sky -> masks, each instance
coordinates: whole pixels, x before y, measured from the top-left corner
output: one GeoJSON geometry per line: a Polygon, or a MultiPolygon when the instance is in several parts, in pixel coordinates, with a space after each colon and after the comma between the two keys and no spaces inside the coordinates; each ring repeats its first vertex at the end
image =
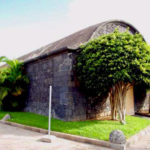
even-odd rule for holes
{"type": "Polygon", "coordinates": [[[6,56],[12,59],[21,56],[57,40],[86,27],[105,21],[115,19],[127,21],[137,28],[144,37],[149,44],[150,42],[150,18],[149,20],[150,12],[150,0],[0,0],[0,56],[6,56]]]}

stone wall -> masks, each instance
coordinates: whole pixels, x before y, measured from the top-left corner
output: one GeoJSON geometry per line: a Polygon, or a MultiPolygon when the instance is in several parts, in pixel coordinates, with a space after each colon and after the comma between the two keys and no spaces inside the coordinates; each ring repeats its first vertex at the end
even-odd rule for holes
{"type": "MultiPolygon", "coordinates": [[[[25,67],[28,75],[30,79],[30,83],[28,97],[26,106],[25,111],[33,112],[45,115],[48,115],[48,107],[49,89],[49,85],[53,86],[52,109],[52,117],[67,121],[72,120],[97,119],[106,116],[110,115],[110,106],[108,97],[106,101],[98,102],[90,101],[80,92],[76,83],[76,78],[73,72],[73,66],[76,55],[75,53],[69,52],[65,52],[61,53],[47,57],[47,58],[28,63],[25,67]]],[[[136,30],[128,25],[120,22],[110,22],[102,24],[94,31],[89,40],[97,37],[103,34],[105,34],[115,31],[113,30],[117,27],[121,32],[126,31],[127,28],[130,27],[129,31],[134,34],[136,30]]],[[[136,97],[135,106],[135,110],[138,110],[142,106],[138,101],[137,95],[136,97]]],[[[133,102],[130,108],[130,101],[129,102],[129,110],[134,104],[133,102]]],[[[145,110],[145,105],[147,108],[147,104],[143,105],[145,110]]],[[[73,39],[75,43],[76,43],[76,39],[73,39]]],[[[132,99],[133,101],[133,96],[132,99]]],[[[130,95],[129,98],[130,99],[130,95]]]]}
{"type": "MultiPolygon", "coordinates": [[[[90,119],[99,119],[104,118],[110,115],[110,105],[109,98],[106,98],[106,100],[100,101],[94,101],[90,100],[85,97],[86,93],[83,94],[78,87],[79,86],[75,75],[73,71],[73,66],[75,61],[76,55],[75,53],[68,52],[64,52],[59,54],[47,57],[46,59],[42,59],[25,65],[26,70],[28,77],[29,75],[30,82],[27,101],[26,102],[26,106],[25,111],[32,112],[44,115],[48,115],[49,89],[49,85],[53,85],[52,106],[52,117],[67,121],[83,120],[90,119]]],[[[129,99],[131,98],[129,95],[129,99]]]]}
{"type": "Polygon", "coordinates": [[[107,99],[99,100],[101,99],[96,100],[88,99],[87,102],[87,119],[104,119],[106,117],[110,116],[110,103],[109,98],[105,98],[107,99]]]}
{"type": "Polygon", "coordinates": [[[135,114],[134,105],[134,95],[133,86],[131,86],[127,92],[126,99],[126,114],[129,115],[134,115],[135,114]]]}
{"type": "Polygon", "coordinates": [[[83,120],[90,119],[100,119],[106,116],[110,116],[110,108],[109,99],[105,102],[102,101],[101,103],[97,102],[96,103],[92,101],[87,99],[83,93],[78,89],[78,83],[75,75],[73,71],[73,67],[76,56],[76,54],[75,53],[71,53],[65,52],[66,53],[61,53],[57,55],[54,55],[45,59],[39,60],[25,65],[26,71],[28,76],[30,80],[30,83],[28,92],[28,96],[27,98],[25,111],[30,112],[32,112],[44,115],[48,115],[49,89],[49,85],[53,85],[52,106],[52,117],[67,121],[83,120]]]}
{"type": "Polygon", "coordinates": [[[148,113],[149,112],[150,98],[150,92],[147,92],[144,87],[140,86],[136,86],[134,89],[135,104],[135,112],[142,113],[148,113]]]}
{"type": "Polygon", "coordinates": [[[42,60],[36,61],[32,63],[26,64],[25,68],[30,80],[30,83],[28,95],[25,111],[32,112],[45,115],[48,115],[48,111],[49,89],[49,85],[53,85],[52,106],[52,116],[59,119],[68,121],[71,120],[85,120],[86,118],[86,102],[84,97],[78,90],[75,86],[74,78],[72,69],[73,65],[73,54],[71,53],[65,52],[60,54],[52,56],[42,60]]]}
{"type": "MultiPolygon", "coordinates": [[[[88,102],[87,105],[87,119],[103,119],[108,118],[111,114],[110,102],[109,97],[105,98],[104,100],[100,100],[96,101],[90,100],[86,101],[88,102]]],[[[134,109],[134,100],[133,87],[132,87],[127,91],[126,100],[126,114],[129,115],[133,115],[135,114],[134,109]]]]}

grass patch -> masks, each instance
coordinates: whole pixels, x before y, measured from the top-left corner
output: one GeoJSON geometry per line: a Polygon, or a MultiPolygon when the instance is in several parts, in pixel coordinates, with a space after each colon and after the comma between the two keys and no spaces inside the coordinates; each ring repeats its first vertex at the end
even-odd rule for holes
{"type": "MultiPolygon", "coordinates": [[[[128,138],[135,134],[149,125],[150,125],[150,120],[148,119],[141,118],[132,116],[127,116],[126,119],[127,124],[126,125],[122,125],[118,122],[116,121],[99,121],[95,120],[83,121],[67,122],[61,121],[57,119],[52,119],[52,130],[55,131],[72,134],[74,135],[78,135],[91,138],[105,140],[107,141],[109,139],[109,135],[111,131],[117,129],[122,130],[127,138],[128,138]]],[[[9,113],[11,115],[11,119],[9,121],[18,123],[31,126],[47,129],[48,123],[48,117],[32,113],[24,112],[0,112],[0,119],[7,113],[9,113]]]]}

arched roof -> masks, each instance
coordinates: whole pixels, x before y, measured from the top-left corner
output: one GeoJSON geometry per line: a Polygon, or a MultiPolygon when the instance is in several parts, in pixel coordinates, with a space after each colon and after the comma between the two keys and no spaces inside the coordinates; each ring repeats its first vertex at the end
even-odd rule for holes
{"type": "Polygon", "coordinates": [[[74,33],[70,35],[55,42],[49,44],[37,50],[31,52],[19,58],[17,58],[21,61],[26,62],[30,62],[33,60],[39,59],[43,57],[41,56],[47,56],[53,53],[62,51],[66,49],[77,49],[79,48],[81,44],[88,42],[90,39],[95,38],[103,34],[106,34],[114,31],[114,29],[118,26],[120,31],[124,31],[128,28],[129,30],[132,34],[139,33],[139,32],[134,26],[127,22],[120,20],[111,20],[109,21],[104,22],[91,26],[90,26],[84,29],[74,33]]]}

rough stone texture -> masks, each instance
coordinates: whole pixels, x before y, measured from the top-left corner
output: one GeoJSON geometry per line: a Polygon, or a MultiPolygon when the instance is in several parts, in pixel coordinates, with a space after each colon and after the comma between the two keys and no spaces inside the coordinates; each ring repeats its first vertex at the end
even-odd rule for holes
{"type": "Polygon", "coordinates": [[[86,118],[86,113],[85,100],[84,96],[80,93],[76,87],[75,87],[73,74],[72,69],[72,65],[73,57],[71,53],[61,53],[61,54],[53,56],[43,60],[38,61],[34,63],[27,64],[26,67],[27,75],[29,76],[30,82],[27,104],[25,111],[27,111],[41,114],[46,115],[48,115],[49,85],[52,85],[52,92],[53,90],[52,97],[52,117],[68,121],[71,120],[85,120],[86,118]]]}
{"type": "Polygon", "coordinates": [[[126,139],[124,133],[122,131],[118,130],[115,130],[111,132],[109,137],[109,141],[116,144],[125,144],[126,143],[126,139]]]}
{"type": "MultiPolygon", "coordinates": [[[[124,24],[120,22],[109,22],[111,23],[103,24],[97,28],[97,29],[92,35],[90,39],[93,39],[99,37],[101,35],[110,33],[114,31],[114,29],[119,28],[117,29],[121,32],[125,32],[129,26],[126,24],[124,24]]],[[[129,32],[133,34],[135,33],[135,30],[134,30],[130,28],[129,27],[129,32]]]]}
{"type": "MultiPolygon", "coordinates": [[[[108,96],[107,98],[101,101],[96,103],[92,101],[89,101],[87,107],[87,118],[90,119],[100,119],[105,117],[110,116],[110,104],[108,96]]],[[[129,27],[129,32],[133,34],[136,32],[134,29],[130,28],[127,24],[124,24],[120,22],[111,22],[109,23],[110,22],[102,24],[101,24],[92,35],[90,39],[89,40],[99,37],[100,35],[107,34],[113,32],[117,27],[120,32],[125,32],[127,29],[129,27]]]]}
{"type": "MultiPolygon", "coordinates": [[[[109,116],[110,114],[110,107],[109,100],[98,102],[96,103],[92,101],[88,101],[83,94],[79,91],[78,86],[75,75],[73,71],[73,67],[76,55],[74,52],[62,52],[56,55],[48,56],[45,58],[39,59],[26,63],[25,67],[28,75],[30,79],[30,83],[28,96],[25,111],[37,113],[45,115],[48,115],[48,107],[49,89],[49,85],[53,85],[52,108],[52,117],[60,119],[67,121],[81,120],[90,119],[98,119],[102,117],[109,116]]],[[[51,50],[54,51],[56,47],[59,48],[71,46],[68,44],[72,42],[72,46],[81,44],[82,42],[85,43],[92,39],[104,34],[108,33],[113,32],[116,27],[118,27],[119,31],[125,31],[128,26],[131,33],[136,33],[136,29],[132,27],[124,22],[113,21],[111,22],[105,22],[100,24],[93,27],[88,28],[82,31],[80,31],[52,44],[32,53],[31,55],[25,55],[23,60],[29,60],[35,57],[33,55],[39,56],[51,50]]]]}
{"type": "Polygon", "coordinates": [[[150,92],[148,92],[142,87],[135,87],[134,90],[135,104],[135,112],[142,113],[148,113],[150,108],[150,92]]]}
{"type": "Polygon", "coordinates": [[[50,53],[48,52],[53,52],[59,49],[65,48],[72,49],[78,49],[82,43],[86,43],[87,42],[91,39],[99,36],[99,35],[112,32],[118,26],[120,31],[125,31],[127,27],[131,33],[135,33],[139,31],[135,28],[135,27],[128,23],[124,21],[120,20],[110,20],[108,21],[99,23],[95,25],[90,26],[86,28],[72,34],[66,37],[54,42],[42,47],[41,48],[31,52],[25,55],[18,58],[20,60],[24,62],[35,59],[41,57],[41,56],[50,53]]]}
{"type": "Polygon", "coordinates": [[[105,99],[96,101],[94,101],[90,99],[87,101],[87,119],[104,119],[106,117],[110,116],[111,112],[110,111],[110,103],[109,98],[105,99]]]}

